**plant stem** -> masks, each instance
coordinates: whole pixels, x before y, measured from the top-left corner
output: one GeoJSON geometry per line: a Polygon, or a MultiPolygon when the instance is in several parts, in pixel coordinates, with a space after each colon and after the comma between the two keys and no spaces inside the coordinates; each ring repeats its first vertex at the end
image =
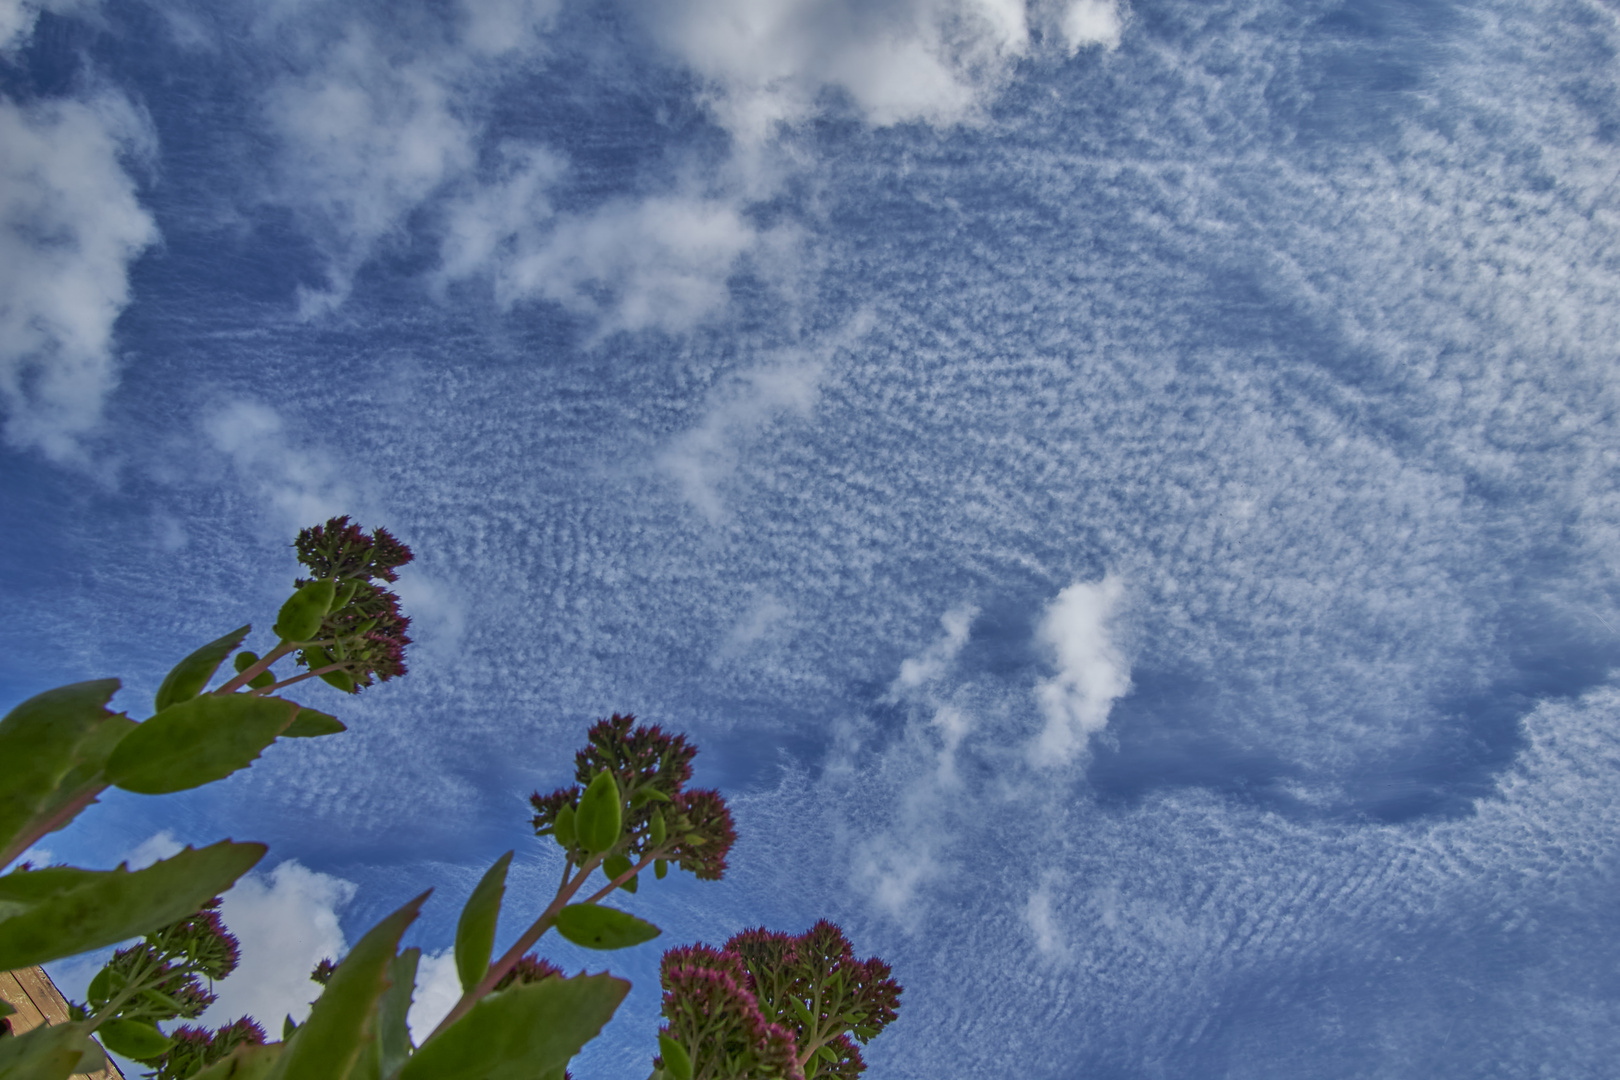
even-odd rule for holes
{"type": "Polygon", "coordinates": [[[222,695],[234,692],[260,674],[267,670],[278,660],[288,654],[313,643],[282,641],[266,655],[211,693],[218,695],[222,695]]]}
{"type": "Polygon", "coordinates": [[[479,983],[465,993],[424,1042],[430,1040],[449,1027],[463,1016],[505,976],[551,926],[557,913],[565,906],[601,861],[602,855],[593,855],[582,865],[579,873],[570,880],[565,878],[554,899],[528,929],[500,959],[491,965],[479,983]]]}
{"type": "Polygon", "coordinates": [[[345,663],[334,663],[272,684],[265,687],[246,691],[251,695],[262,696],[302,681],[319,676],[326,673],[347,668],[345,663]]]}

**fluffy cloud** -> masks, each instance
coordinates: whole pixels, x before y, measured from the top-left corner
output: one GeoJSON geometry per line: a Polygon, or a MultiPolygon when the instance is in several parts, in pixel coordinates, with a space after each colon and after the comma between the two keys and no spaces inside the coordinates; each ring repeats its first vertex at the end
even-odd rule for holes
{"type": "MultiPolygon", "coordinates": [[[[614,201],[582,215],[563,218],[544,235],[534,236],[522,225],[508,235],[512,253],[498,260],[495,275],[497,299],[506,304],[541,297],[598,320],[599,333],[655,328],[675,332],[689,330],[721,309],[728,299],[727,279],[741,256],[753,246],[757,234],[732,201],[681,196],[660,196],[637,201],[614,201]]],[[[532,170],[519,174],[528,183],[532,170]]]]}
{"type": "Polygon", "coordinates": [[[1059,27],[1071,54],[1089,45],[1100,45],[1111,49],[1119,46],[1124,26],[1124,16],[1117,0],[1072,0],[1061,13],[1059,27]]]}
{"type": "MultiPolygon", "coordinates": [[[[134,181],[124,167],[125,158],[149,156],[153,147],[150,125],[124,98],[106,92],[85,100],[43,101],[24,106],[0,99],[0,254],[0,395],[8,413],[5,434],[14,445],[36,447],[57,461],[81,456],[80,438],[95,425],[117,378],[113,339],[114,323],[130,300],[129,265],[159,237],[154,221],[137,200],[134,181]]],[[[32,8],[0,9],[0,31],[20,25],[16,20],[32,8]]]]}
{"type": "Polygon", "coordinates": [[[1030,760],[1037,765],[1069,764],[1084,748],[1088,738],[1105,727],[1112,704],[1130,690],[1129,665],[1112,637],[1110,623],[1123,595],[1123,584],[1111,575],[1098,584],[1076,583],[1063,590],[1047,609],[1038,629],[1038,639],[1053,657],[1058,673],[1041,683],[1036,691],[1045,725],[1030,749],[1030,760]]]}
{"type": "Polygon", "coordinates": [[[342,879],[310,870],[293,860],[287,860],[266,875],[249,874],[225,894],[220,912],[226,925],[241,941],[241,964],[234,973],[213,986],[218,998],[200,1020],[215,1027],[242,1016],[254,1016],[273,1034],[285,1014],[301,1021],[320,989],[308,979],[311,971],[322,958],[340,958],[348,948],[339,924],[339,912],[352,900],[357,886],[342,879]]]}
{"type": "Polygon", "coordinates": [[[423,955],[419,962],[415,989],[407,1020],[413,1040],[419,1044],[449,1012],[461,995],[461,988],[453,950],[447,949],[439,953],[423,955]]]}
{"type": "Polygon", "coordinates": [[[831,4],[812,0],[681,0],[649,6],[649,19],[658,40],[706,81],[708,100],[720,122],[743,143],[760,143],[780,124],[802,121],[820,107],[827,91],[846,93],[865,119],[880,126],[918,120],[942,125],[970,118],[1009,73],[1011,64],[1031,50],[1031,24],[1056,21],[1070,52],[1091,43],[1118,44],[1123,21],[1117,0],[1076,0],[1061,7],[1018,0],[889,0],[879,3],[840,2],[831,4]]]}

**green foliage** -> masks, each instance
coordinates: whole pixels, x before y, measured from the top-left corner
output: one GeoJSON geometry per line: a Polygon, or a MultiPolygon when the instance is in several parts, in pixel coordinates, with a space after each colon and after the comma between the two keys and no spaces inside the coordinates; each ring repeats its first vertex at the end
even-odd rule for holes
{"type": "Polygon", "coordinates": [[[174,1045],[174,1041],[163,1034],[154,1023],[117,1017],[104,1022],[97,1028],[97,1034],[105,1047],[116,1053],[138,1061],[150,1061],[158,1058],[174,1045]]]}
{"type": "Polygon", "coordinates": [[[268,1075],[269,1080],[342,1080],[361,1051],[374,1008],[388,986],[387,973],[404,930],[415,920],[428,894],[424,893],[393,913],[364,935],[334,972],[308,1018],[287,1042],[286,1049],[268,1075]]]}
{"type": "Polygon", "coordinates": [[[498,859],[484,875],[464,907],[458,923],[454,949],[458,974],[464,991],[469,992],[475,988],[487,972],[495,938],[498,916],[504,895],[506,874],[514,853],[509,851],[498,859]]]}
{"type": "Polygon", "coordinates": [[[169,707],[136,727],[118,745],[106,764],[106,780],[122,789],[142,794],[166,794],[212,783],[250,765],[293,721],[301,707],[283,699],[234,694],[225,696],[201,696],[169,707]]]}
{"type": "Polygon", "coordinates": [[[581,797],[574,817],[574,831],[580,845],[588,854],[606,852],[618,842],[622,827],[622,811],[619,789],[611,770],[599,771],[581,797]]]}
{"type": "Polygon", "coordinates": [[[72,1074],[94,1071],[104,1066],[105,1057],[101,1049],[90,1037],[91,1027],[82,1023],[69,1023],[59,1025],[38,1027],[22,1035],[0,1038],[0,1080],[65,1080],[72,1074]]]}
{"type": "Polygon", "coordinates": [[[282,606],[272,630],[284,641],[301,643],[315,638],[336,596],[336,583],[329,579],[314,581],[300,587],[282,606]]]}
{"type": "Polygon", "coordinates": [[[70,685],[36,695],[14,708],[0,722],[0,866],[14,859],[45,831],[63,826],[71,816],[54,821],[59,812],[70,811],[75,801],[86,806],[97,788],[97,778],[109,754],[134,723],[104,707],[121,684],[115,679],[102,679],[70,685]]]}
{"type": "Polygon", "coordinates": [[[91,871],[62,867],[34,870],[18,869],[0,878],[0,970],[25,967],[111,945],[171,923],[201,908],[205,901],[228,888],[261,859],[267,848],[262,844],[223,841],[202,849],[189,849],[134,873],[123,867],[110,871],[91,871]]]}
{"type": "MultiPolygon", "coordinates": [[[[575,760],[577,785],[531,799],[535,835],[553,836],[565,852],[563,881],[507,952],[491,962],[513,852],[498,858],[468,898],[458,923],[454,954],[464,994],[436,1030],[415,1047],[407,1023],[421,950],[398,948],[426,893],[367,932],[339,965],[323,962],[313,977],[324,987],[304,1025],[288,1021],[277,1044],[249,1017],[217,1030],[157,1025],[196,1018],[215,1000],[210,986],[236,968],[237,944],[213,911],[221,894],[264,855],[263,845],[224,841],[133,871],[21,866],[0,877],[0,969],[30,966],[145,935],[112,955],[67,1023],[0,1040],[0,1080],[60,1080],[103,1064],[96,1033],[117,1053],[154,1065],[150,1080],[565,1080],[567,1063],[612,1017],[630,985],[607,975],[569,977],[530,951],[551,928],[576,945],[601,950],[631,947],[660,936],[657,926],[599,902],[618,888],[634,894],[648,865],[662,881],[671,862],[705,880],[719,879],[736,834],[720,793],[686,789],[696,749],[683,739],[617,714],[592,726],[575,760]]],[[[317,738],[345,732],[338,718],[271,693],[316,677],[350,694],[404,673],[408,622],[388,588],[411,551],[388,534],[336,518],[301,533],[294,547],[313,579],[299,579],[274,624],[280,642],[264,655],[242,649],[248,625],[196,649],[169,672],[156,695],[154,715],[140,723],[107,708],[118,680],[84,682],[35,695],[0,719],[0,869],[50,831],[64,826],[110,785],[153,796],[195,788],[246,769],[277,738],[317,738]],[[307,672],[278,676],[274,667],[289,656],[307,672]],[[209,686],[227,659],[236,674],[210,692],[209,686]]],[[[841,1004],[851,991],[842,966],[822,972],[824,987],[847,990],[844,998],[753,998],[745,988],[740,959],[727,953],[728,991],[708,1000],[710,1026],[741,1047],[719,1074],[691,1048],[705,1046],[698,1030],[660,1033],[661,1080],[708,1080],[712,1075],[799,1078],[794,1053],[851,1076],[833,1032],[874,1033],[883,1021],[841,1004]],[[798,1045],[780,1024],[765,1025],[760,1006],[789,1009],[808,1034],[798,1045]]],[[[773,986],[801,975],[770,975],[766,961],[757,978],[773,986]]]]}
{"type": "Polygon", "coordinates": [[[656,938],[661,932],[657,927],[626,912],[593,904],[576,904],[564,907],[556,914],[556,926],[562,936],[575,945],[598,950],[612,950],[634,946],[656,938]]]}
{"type": "Polygon", "coordinates": [[[290,726],[280,734],[287,738],[311,738],[337,734],[347,731],[347,727],[331,715],[307,708],[300,708],[290,726]]]}
{"type": "Polygon", "coordinates": [[[155,697],[154,712],[161,712],[172,705],[193,699],[206,688],[223,661],[238,648],[251,630],[251,625],[245,625],[194,651],[173,668],[163,681],[155,697]]]}
{"type": "Polygon", "coordinates": [[[462,1017],[416,1052],[401,1072],[399,1080],[533,1080],[539,1074],[562,1067],[609,1020],[630,988],[629,982],[604,975],[549,979],[516,985],[484,997],[462,1017]]]}

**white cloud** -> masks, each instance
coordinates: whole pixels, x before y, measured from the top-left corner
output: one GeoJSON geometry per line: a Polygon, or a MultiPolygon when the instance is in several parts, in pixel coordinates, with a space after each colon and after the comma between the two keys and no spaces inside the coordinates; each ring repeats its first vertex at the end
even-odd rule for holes
{"type": "Polygon", "coordinates": [[[902,662],[899,675],[889,692],[893,698],[938,680],[943,676],[967,641],[972,624],[980,611],[975,605],[965,604],[951,609],[941,619],[944,635],[920,655],[908,658],[902,662]]]}
{"type": "Polygon", "coordinates": [[[300,309],[306,317],[324,312],[344,301],[359,267],[371,256],[377,244],[404,227],[405,217],[452,177],[463,173],[474,163],[476,131],[453,108],[453,74],[436,61],[400,58],[381,45],[367,27],[353,22],[307,71],[280,81],[266,96],[264,108],[270,127],[283,143],[281,197],[311,219],[329,262],[327,288],[301,292],[300,309]]]}
{"type": "Polygon", "coordinates": [[[131,870],[142,869],[180,852],[184,846],[175,837],[171,830],[163,830],[144,841],[130,852],[126,860],[131,870]]]}
{"type": "Polygon", "coordinates": [[[338,914],[353,898],[357,886],[343,879],[310,870],[293,860],[287,860],[266,875],[254,873],[242,878],[225,894],[220,910],[224,923],[241,942],[241,962],[236,971],[213,986],[218,998],[200,1020],[215,1027],[242,1016],[253,1016],[274,1036],[286,1014],[301,1021],[320,989],[308,976],[322,958],[340,959],[348,948],[339,924],[338,914]]]}
{"type": "Polygon", "coordinates": [[[117,382],[113,326],[130,299],[128,266],[159,237],[152,218],[140,205],[122,159],[149,155],[154,147],[150,125],[122,96],[104,93],[82,101],[45,101],[22,107],[0,98],[0,257],[0,396],[9,414],[4,433],[12,444],[37,448],[56,461],[82,457],[79,439],[98,422],[104,401],[117,382]]]}
{"type": "Polygon", "coordinates": [[[707,97],[718,119],[740,142],[757,144],[769,138],[778,124],[801,122],[818,108],[826,90],[846,92],[869,122],[883,126],[915,120],[948,124],[971,117],[983,90],[1005,78],[1009,63],[1026,52],[1030,41],[1025,5],[1019,0],[904,0],[826,3],[821,0],[680,0],[649,6],[647,15],[656,38],[708,83],[707,97]]]}
{"type": "Polygon", "coordinates": [[[301,448],[299,434],[286,432],[283,420],[275,410],[258,402],[238,401],[222,407],[204,419],[204,434],[234,467],[244,485],[267,507],[276,529],[301,528],[334,515],[364,513],[364,508],[351,486],[340,477],[328,457],[301,448]]]}
{"type": "Polygon", "coordinates": [[[1101,45],[1109,49],[1118,48],[1123,33],[1124,19],[1118,0],[1072,0],[1063,12],[1059,24],[1070,53],[1091,45],[1101,45]]]}
{"type": "Polygon", "coordinates": [[[439,953],[422,955],[419,963],[413,1000],[407,1019],[413,1041],[420,1044],[449,1012],[462,993],[453,949],[447,949],[439,953]]]}
{"type": "Polygon", "coordinates": [[[547,234],[526,243],[521,229],[511,234],[513,243],[524,245],[496,263],[496,297],[504,304],[540,297],[599,320],[599,334],[654,328],[671,332],[688,331],[721,310],[728,301],[727,279],[757,235],[732,201],[682,196],[658,196],[636,201],[613,201],[588,213],[561,218],[547,234]]]}
{"type": "Polygon", "coordinates": [[[1110,575],[1098,584],[1076,583],[1063,590],[1046,611],[1037,632],[1038,641],[1050,651],[1058,673],[1038,686],[1036,694],[1046,724],[1029,750],[1031,763],[1041,766],[1069,764],[1083,749],[1090,736],[1105,727],[1113,702],[1130,691],[1129,665],[1112,637],[1110,623],[1123,595],[1123,584],[1110,575]]]}
{"type": "Polygon", "coordinates": [[[43,10],[63,15],[93,12],[99,5],[98,0],[0,0],[0,54],[21,48],[26,45],[34,30],[39,15],[43,10]]]}

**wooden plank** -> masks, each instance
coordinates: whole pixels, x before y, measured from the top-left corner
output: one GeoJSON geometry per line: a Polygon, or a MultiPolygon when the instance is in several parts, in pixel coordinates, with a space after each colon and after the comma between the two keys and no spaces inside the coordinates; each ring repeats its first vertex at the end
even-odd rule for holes
{"type": "MultiPolygon", "coordinates": [[[[6,1019],[15,1034],[21,1034],[43,1024],[56,1024],[68,1021],[67,1002],[41,967],[0,972],[0,995],[18,1011],[6,1019]]],[[[106,1069],[88,1074],[74,1074],[87,1080],[126,1080],[118,1067],[109,1060],[106,1069]]]]}
{"type": "Polygon", "coordinates": [[[0,972],[0,999],[3,999],[17,1011],[6,1020],[14,1034],[22,1034],[44,1024],[45,1018],[18,981],[14,972],[0,972]]]}

